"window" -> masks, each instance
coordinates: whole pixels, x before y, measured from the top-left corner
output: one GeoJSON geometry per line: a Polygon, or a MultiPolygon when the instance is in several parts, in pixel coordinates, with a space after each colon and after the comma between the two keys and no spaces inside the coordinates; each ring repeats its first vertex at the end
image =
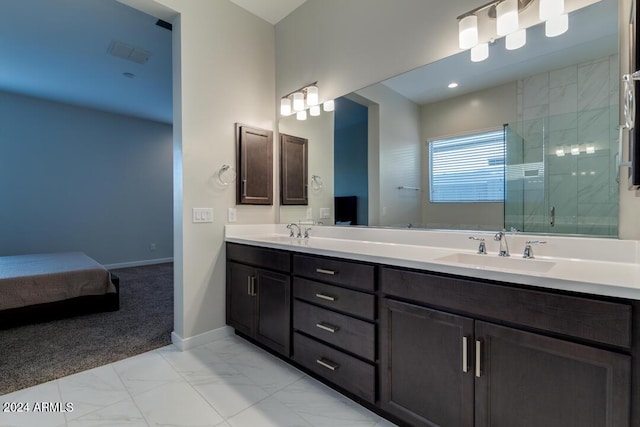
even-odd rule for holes
{"type": "Polygon", "coordinates": [[[486,202],[504,202],[504,190],[505,142],[504,129],[438,140],[429,142],[429,159],[430,199],[432,203],[486,202]]]}

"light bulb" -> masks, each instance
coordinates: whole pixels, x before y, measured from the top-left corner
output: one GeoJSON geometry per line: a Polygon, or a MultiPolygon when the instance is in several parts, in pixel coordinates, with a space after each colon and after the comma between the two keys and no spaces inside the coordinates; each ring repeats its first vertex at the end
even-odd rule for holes
{"type": "Polygon", "coordinates": [[[324,111],[327,112],[334,111],[335,109],[335,105],[334,100],[329,100],[324,102],[323,107],[324,111]]]}
{"type": "Polygon", "coordinates": [[[488,43],[482,43],[475,46],[470,50],[471,58],[471,62],[479,62],[483,61],[487,59],[489,55],[488,43]]]}
{"type": "Polygon", "coordinates": [[[470,15],[463,18],[459,20],[459,45],[461,49],[468,49],[474,46],[478,43],[478,36],[477,15],[470,15]]]}
{"type": "Polygon", "coordinates": [[[320,107],[319,105],[315,105],[310,107],[309,112],[311,116],[319,116],[321,112],[320,107]]]}
{"type": "Polygon", "coordinates": [[[523,28],[512,33],[507,35],[505,38],[505,46],[507,50],[514,50],[524,46],[526,43],[526,29],[523,28]]]}
{"type": "Polygon", "coordinates": [[[518,18],[518,0],[504,0],[496,6],[497,22],[497,34],[500,36],[504,36],[518,30],[519,25],[518,18]]]}
{"type": "Polygon", "coordinates": [[[307,88],[307,105],[312,106],[318,105],[319,101],[318,96],[318,87],[316,86],[310,86],[308,87],[307,88]]]}
{"type": "Polygon", "coordinates": [[[301,92],[295,92],[293,95],[293,110],[297,112],[298,112],[305,109],[304,94],[301,92]]]}
{"type": "Polygon", "coordinates": [[[288,116],[292,113],[291,108],[291,100],[287,97],[281,99],[280,111],[282,116],[288,116]]]}
{"type": "Polygon", "coordinates": [[[555,37],[560,35],[564,33],[568,30],[568,14],[563,14],[556,17],[553,17],[547,20],[545,24],[545,35],[548,37],[555,37]]]}
{"type": "Polygon", "coordinates": [[[303,111],[298,111],[296,114],[296,119],[299,120],[306,120],[307,118],[307,111],[305,110],[301,110],[303,111]]]}

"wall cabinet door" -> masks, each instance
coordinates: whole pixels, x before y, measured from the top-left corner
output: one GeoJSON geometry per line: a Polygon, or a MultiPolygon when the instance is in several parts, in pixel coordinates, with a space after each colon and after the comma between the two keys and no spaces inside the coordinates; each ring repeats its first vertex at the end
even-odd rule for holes
{"type": "Polygon", "coordinates": [[[480,371],[475,383],[476,413],[476,426],[569,427],[628,426],[630,422],[630,357],[616,353],[505,327],[477,321],[475,330],[476,338],[480,344],[480,371]]]}
{"type": "Polygon", "coordinates": [[[237,194],[237,204],[273,205],[273,131],[251,128],[247,126],[236,124],[237,153],[238,165],[237,194]]]}
{"type": "Polygon", "coordinates": [[[282,205],[308,205],[308,140],[306,139],[285,134],[281,134],[280,138],[281,142],[280,160],[281,182],[280,192],[282,205]]]}
{"type": "Polygon", "coordinates": [[[290,315],[290,279],[289,275],[264,270],[233,262],[227,262],[227,324],[233,327],[240,332],[287,356],[290,355],[291,328],[290,315]]]}
{"type": "Polygon", "coordinates": [[[473,398],[474,378],[470,356],[473,339],[473,320],[463,317],[385,298],[381,303],[380,315],[381,319],[381,358],[381,405],[383,409],[412,425],[421,426],[473,426],[473,398]]]}

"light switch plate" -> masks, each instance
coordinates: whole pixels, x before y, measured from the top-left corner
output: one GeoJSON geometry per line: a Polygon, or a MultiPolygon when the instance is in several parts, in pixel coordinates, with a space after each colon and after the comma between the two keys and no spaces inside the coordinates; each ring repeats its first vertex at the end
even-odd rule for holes
{"type": "Polygon", "coordinates": [[[230,208],[232,207],[228,208],[228,222],[236,222],[237,220],[237,209],[235,208],[230,208]]]}
{"type": "Polygon", "coordinates": [[[209,223],[213,222],[213,208],[193,208],[192,214],[193,216],[193,223],[209,223]]]}
{"type": "Polygon", "coordinates": [[[330,208],[320,208],[320,219],[329,219],[330,217],[330,208]]]}

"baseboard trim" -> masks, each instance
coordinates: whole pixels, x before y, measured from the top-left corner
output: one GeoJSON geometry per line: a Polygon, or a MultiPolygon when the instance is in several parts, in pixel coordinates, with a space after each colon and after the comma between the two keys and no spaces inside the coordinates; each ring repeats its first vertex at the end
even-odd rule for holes
{"type": "Polygon", "coordinates": [[[195,347],[213,342],[214,341],[225,338],[234,334],[234,329],[228,326],[224,326],[219,328],[187,338],[181,338],[174,330],[171,334],[172,343],[181,351],[188,350],[195,347]]]}
{"type": "Polygon", "coordinates": [[[111,269],[134,267],[159,264],[173,262],[175,258],[170,257],[168,258],[164,258],[147,260],[143,260],[127,262],[120,263],[108,264],[104,265],[104,267],[110,270],[111,269]]]}

